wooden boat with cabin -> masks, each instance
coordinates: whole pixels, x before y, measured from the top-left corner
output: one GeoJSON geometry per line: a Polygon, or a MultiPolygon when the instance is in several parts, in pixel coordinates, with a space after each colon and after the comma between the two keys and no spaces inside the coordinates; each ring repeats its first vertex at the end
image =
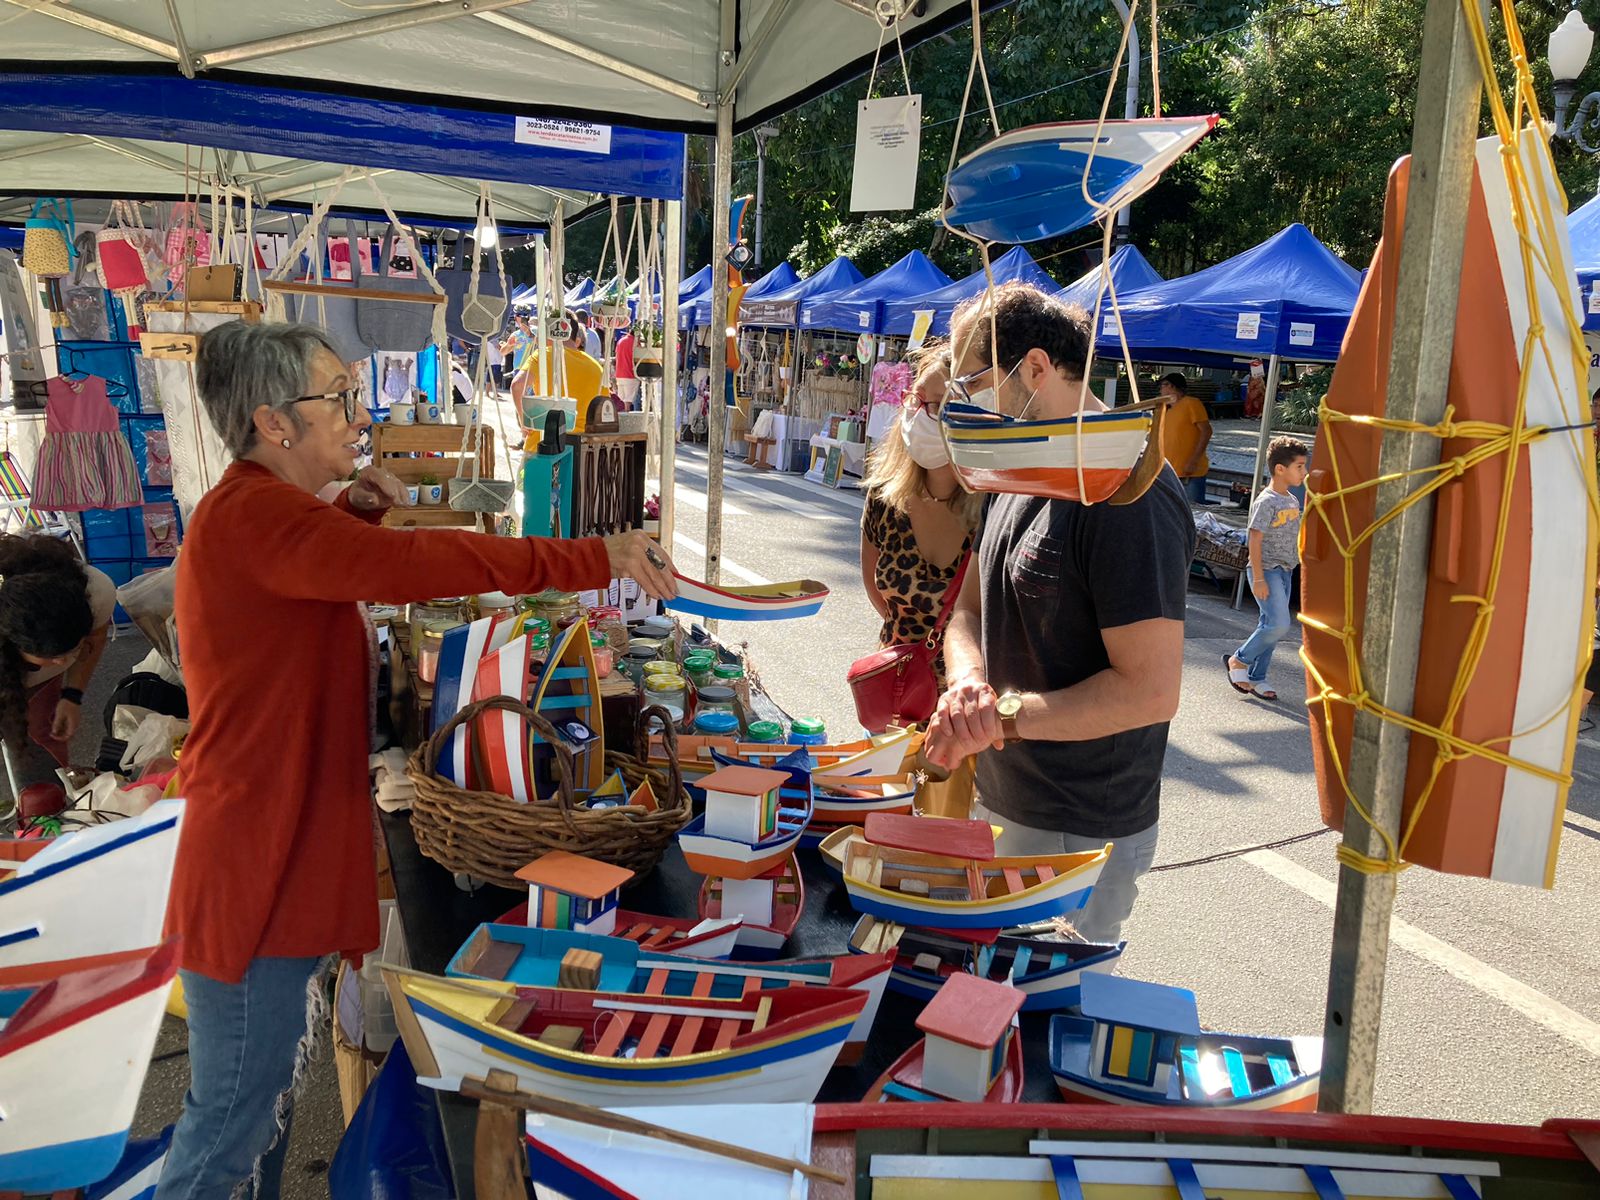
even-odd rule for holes
{"type": "MultiPolygon", "coordinates": [[[[734,952],[742,922],[738,920],[717,921],[660,916],[617,907],[613,936],[635,942],[645,950],[666,952],[701,959],[726,959],[734,952]]],[[[524,902],[502,914],[495,924],[528,927],[528,904],[524,902]]]]}
{"type": "MultiPolygon", "coordinates": [[[[574,789],[582,800],[604,783],[604,726],[599,682],[587,618],[582,618],[554,637],[546,663],[534,684],[529,706],[562,733],[573,752],[574,789]]],[[[535,733],[531,737],[535,782],[539,795],[553,795],[556,786],[552,750],[541,746],[543,739],[535,733]]]]}
{"type": "Polygon", "coordinates": [[[951,1101],[974,1103],[1012,1104],[1020,1100],[1025,1082],[1020,1030],[1016,1019],[1023,1002],[1017,991],[1007,985],[965,974],[952,975],[916,1019],[916,1026],[925,1035],[882,1074],[863,1099],[865,1103],[897,1101],[919,1103],[951,1101]]]}
{"type": "Polygon", "coordinates": [[[741,959],[765,960],[777,957],[797,926],[804,909],[805,895],[803,879],[794,856],[790,856],[775,868],[751,880],[725,879],[720,876],[706,876],[698,897],[699,914],[703,919],[720,920],[725,916],[738,917],[743,921],[738,937],[734,957],[741,959]]]}

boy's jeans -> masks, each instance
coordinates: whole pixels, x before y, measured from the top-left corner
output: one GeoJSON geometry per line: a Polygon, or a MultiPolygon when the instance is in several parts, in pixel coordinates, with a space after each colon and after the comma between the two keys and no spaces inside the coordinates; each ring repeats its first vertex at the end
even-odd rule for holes
{"type": "Polygon", "coordinates": [[[1264,573],[1269,593],[1266,599],[1258,601],[1260,612],[1258,627],[1242,646],[1233,655],[1250,669],[1248,676],[1252,684],[1265,683],[1276,644],[1290,632],[1291,622],[1289,604],[1292,575],[1291,570],[1273,567],[1265,569],[1264,573]]]}

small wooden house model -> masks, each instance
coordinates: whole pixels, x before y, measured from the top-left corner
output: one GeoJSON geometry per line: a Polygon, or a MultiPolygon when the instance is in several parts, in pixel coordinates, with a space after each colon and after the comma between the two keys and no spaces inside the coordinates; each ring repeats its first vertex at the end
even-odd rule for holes
{"type": "Polygon", "coordinates": [[[517,877],[529,884],[528,923],[530,927],[609,935],[614,932],[620,890],[634,875],[634,871],[564,851],[553,851],[517,871],[517,877]]]}
{"type": "Polygon", "coordinates": [[[1091,1076],[1128,1088],[1146,1090],[1162,1098],[1168,1094],[1179,1038],[1197,1038],[1200,1034],[1195,993],[1182,988],[1097,973],[1085,975],[1081,984],[1081,1013],[1096,1024],[1089,1055],[1091,1076]]]}
{"type": "Polygon", "coordinates": [[[705,814],[704,831],[707,835],[753,844],[773,836],[777,831],[780,789],[788,783],[789,773],[750,766],[731,766],[722,768],[703,778],[699,783],[705,792],[705,814]]]}
{"type": "Polygon", "coordinates": [[[1011,986],[959,972],[949,977],[915,1022],[926,1037],[921,1081],[924,1090],[954,1101],[983,1102],[1004,1070],[1011,1039],[1017,1035],[1017,1016],[1026,997],[1011,986]]]}

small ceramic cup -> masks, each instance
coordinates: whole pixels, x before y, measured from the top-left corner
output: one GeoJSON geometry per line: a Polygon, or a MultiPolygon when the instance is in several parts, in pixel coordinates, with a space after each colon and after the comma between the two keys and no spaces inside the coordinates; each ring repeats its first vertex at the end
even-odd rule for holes
{"type": "Polygon", "coordinates": [[[438,484],[419,485],[419,498],[421,503],[425,505],[437,505],[442,503],[444,491],[443,485],[438,484]]]}
{"type": "Polygon", "coordinates": [[[399,401],[391,404],[389,411],[388,423],[395,425],[413,425],[417,420],[415,405],[410,401],[399,401]]]}
{"type": "Polygon", "coordinates": [[[438,425],[442,423],[442,415],[440,405],[434,401],[430,401],[425,404],[418,402],[417,407],[417,424],[438,425]]]}
{"type": "Polygon", "coordinates": [[[416,485],[409,485],[406,489],[408,496],[409,502],[412,506],[416,506],[419,502],[419,487],[416,485]]]}
{"type": "Polygon", "coordinates": [[[477,405],[458,402],[453,407],[452,419],[454,424],[464,426],[470,424],[477,419],[477,405]]]}

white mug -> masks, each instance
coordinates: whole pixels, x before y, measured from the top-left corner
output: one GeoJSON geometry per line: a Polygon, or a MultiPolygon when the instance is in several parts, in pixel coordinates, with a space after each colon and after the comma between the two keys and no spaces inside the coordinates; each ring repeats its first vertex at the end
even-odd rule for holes
{"type": "Polygon", "coordinates": [[[443,498],[443,485],[439,484],[419,485],[419,497],[423,505],[437,505],[441,503],[443,498]]]}
{"type": "Polygon", "coordinates": [[[419,502],[419,487],[416,485],[408,485],[406,489],[410,506],[415,507],[419,502]]]}
{"type": "Polygon", "coordinates": [[[469,425],[478,419],[478,410],[475,404],[456,402],[453,407],[453,422],[457,425],[469,425]]]}
{"type": "Polygon", "coordinates": [[[417,424],[438,425],[442,423],[442,417],[439,404],[435,401],[430,401],[425,404],[418,402],[417,407],[417,424]]]}
{"type": "Polygon", "coordinates": [[[411,401],[398,401],[390,404],[388,423],[395,425],[411,425],[415,423],[417,418],[415,406],[411,401]]]}

